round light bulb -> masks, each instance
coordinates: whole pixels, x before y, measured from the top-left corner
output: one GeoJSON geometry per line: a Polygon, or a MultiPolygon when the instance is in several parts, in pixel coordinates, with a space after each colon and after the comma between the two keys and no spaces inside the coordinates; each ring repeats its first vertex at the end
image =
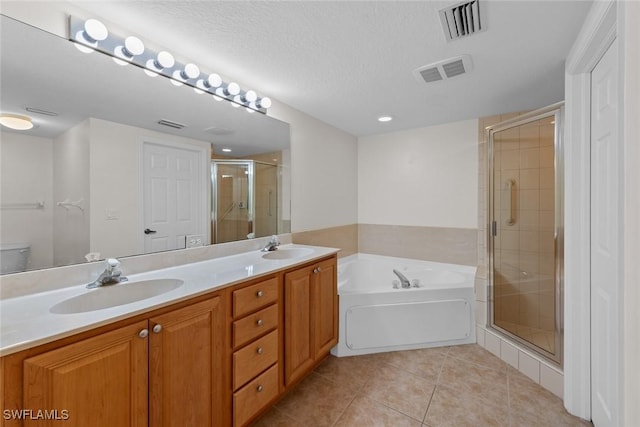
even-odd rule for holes
{"type": "Polygon", "coordinates": [[[140,55],[144,52],[144,45],[142,41],[138,38],[134,36],[130,36],[125,39],[125,43],[124,47],[125,51],[124,53],[131,57],[135,56],[140,55]]]}
{"type": "Polygon", "coordinates": [[[271,107],[272,103],[271,99],[267,97],[262,97],[264,98],[260,99],[258,106],[261,108],[267,109],[271,107]]]}
{"type": "Polygon", "coordinates": [[[30,129],[34,127],[30,117],[20,115],[10,114],[0,114],[0,124],[11,129],[18,130],[26,130],[30,129]]]}
{"type": "Polygon", "coordinates": [[[187,64],[186,64],[184,69],[181,73],[182,77],[185,79],[193,79],[197,78],[200,74],[200,71],[197,65],[191,63],[187,64]]]}
{"type": "Polygon", "coordinates": [[[166,68],[170,68],[174,66],[175,62],[173,55],[166,51],[162,51],[157,54],[156,58],[148,61],[147,62],[146,66],[154,71],[160,71],[166,68]]]}
{"type": "Polygon", "coordinates": [[[86,40],[91,43],[96,43],[94,42],[105,40],[108,35],[108,31],[106,27],[103,23],[96,19],[88,19],[84,24],[84,35],[86,40]]]}
{"type": "Polygon", "coordinates": [[[234,82],[232,82],[228,84],[226,90],[227,95],[231,95],[234,96],[239,94],[240,92],[240,88],[238,84],[234,82]]]}
{"type": "Polygon", "coordinates": [[[244,95],[244,101],[250,103],[254,102],[257,100],[257,96],[256,92],[252,90],[248,90],[244,95]]]}
{"type": "Polygon", "coordinates": [[[207,80],[208,85],[211,87],[215,88],[220,87],[222,83],[222,79],[218,74],[214,73],[210,74],[207,80]]]}

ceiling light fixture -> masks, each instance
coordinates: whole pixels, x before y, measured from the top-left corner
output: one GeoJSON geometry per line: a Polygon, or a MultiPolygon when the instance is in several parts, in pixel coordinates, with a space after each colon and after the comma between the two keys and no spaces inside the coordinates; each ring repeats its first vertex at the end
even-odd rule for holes
{"type": "Polygon", "coordinates": [[[223,152],[227,152],[228,153],[232,151],[231,149],[227,148],[223,148],[222,150],[223,152]]]}
{"type": "Polygon", "coordinates": [[[389,116],[381,116],[376,119],[380,122],[389,122],[393,120],[393,117],[389,116]]]}
{"type": "Polygon", "coordinates": [[[34,126],[30,117],[21,115],[2,113],[4,114],[0,114],[0,123],[1,125],[14,130],[28,130],[34,127],[34,126]]]}
{"type": "Polygon", "coordinates": [[[74,42],[78,48],[84,52],[90,52],[96,50],[113,57],[118,64],[124,65],[132,63],[142,68],[147,75],[154,77],[160,75],[167,77],[176,85],[187,85],[193,87],[197,93],[209,93],[217,100],[227,99],[235,106],[242,106],[266,114],[267,109],[271,106],[271,100],[266,97],[259,97],[254,90],[242,90],[236,82],[225,83],[219,75],[214,73],[210,74],[205,78],[200,77],[202,73],[196,64],[177,62],[172,54],[166,51],[157,52],[146,48],[142,40],[134,36],[124,37],[109,32],[104,24],[96,19],[85,20],[72,16],[69,20],[69,28],[70,40],[74,42]]]}

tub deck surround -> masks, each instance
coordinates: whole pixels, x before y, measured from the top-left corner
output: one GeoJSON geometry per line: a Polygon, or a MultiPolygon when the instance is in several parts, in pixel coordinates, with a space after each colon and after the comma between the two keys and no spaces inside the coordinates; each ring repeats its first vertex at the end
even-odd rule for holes
{"type": "Polygon", "coordinates": [[[460,344],[475,343],[475,322],[474,267],[360,253],[339,260],[338,273],[339,313],[339,343],[331,352],[338,356],[346,356],[460,344]],[[393,269],[399,270],[411,283],[417,283],[419,287],[401,288],[393,269]],[[399,288],[394,288],[394,281],[399,288]]]}
{"type": "Polygon", "coordinates": [[[114,286],[125,286],[133,282],[161,279],[178,279],[185,282],[182,286],[160,295],[123,305],[88,312],[71,314],[55,314],[50,311],[51,307],[65,300],[91,292],[105,291],[105,289],[86,289],[86,283],[0,300],[0,356],[4,356],[69,336],[208,293],[250,279],[258,278],[280,270],[289,268],[337,253],[340,249],[290,244],[280,246],[280,249],[310,249],[308,254],[290,259],[263,259],[264,252],[255,251],[136,274],[128,275],[129,281],[114,286]]]}

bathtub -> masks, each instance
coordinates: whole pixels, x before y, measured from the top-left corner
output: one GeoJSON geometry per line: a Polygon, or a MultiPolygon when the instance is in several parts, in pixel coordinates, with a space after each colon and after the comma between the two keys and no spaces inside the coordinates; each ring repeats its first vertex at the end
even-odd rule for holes
{"type": "Polygon", "coordinates": [[[460,344],[475,343],[475,322],[474,267],[360,253],[340,259],[338,265],[339,322],[339,342],[331,351],[334,356],[346,356],[460,344]],[[418,287],[402,288],[398,277],[393,273],[395,268],[418,287]]]}

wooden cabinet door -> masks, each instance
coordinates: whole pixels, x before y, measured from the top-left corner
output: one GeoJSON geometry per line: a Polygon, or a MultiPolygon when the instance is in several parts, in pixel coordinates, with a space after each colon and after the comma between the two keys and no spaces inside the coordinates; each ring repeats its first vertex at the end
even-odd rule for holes
{"type": "Polygon", "coordinates": [[[223,405],[223,352],[224,314],[221,297],[218,296],[150,319],[149,362],[149,381],[150,427],[177,426],[210,427],[222,425],[226,417],[223,405]]]}
{"type": "Polygon", "coordinates": [[[313,271],[314,267],[311,266],[285,274],[284,281],[284,309],[285,313],[284,328],[284,360],[285,386],[293,383],[307,372],[314,362],[314,356],[312,342],[311,302],[313,271]]]}
{"type": "Polygon", "coordinates": [[[139,333],[147,328],[147,321],[143,321],[41,354],[24,360],[24,409],[58,411],[57,416],[64,417],[64,410],[69,418],[65,420],[25,420],[24,426],[45,426],[62,425],[72,427],[102,427],[123,426],[142,427],[147,425],[148,417],[147,385],[148,381],[148,341],[145,334],[141,337],[139,333]]]}
{"type": "Polygon", "coordinates": [[[314,340],[314,358],[318,359],[324,356],[337,344],[338,332],[338,315],[337,278],[336,262],[334,258],[321,262],[314,271],[312,299],[314,340]]]}

